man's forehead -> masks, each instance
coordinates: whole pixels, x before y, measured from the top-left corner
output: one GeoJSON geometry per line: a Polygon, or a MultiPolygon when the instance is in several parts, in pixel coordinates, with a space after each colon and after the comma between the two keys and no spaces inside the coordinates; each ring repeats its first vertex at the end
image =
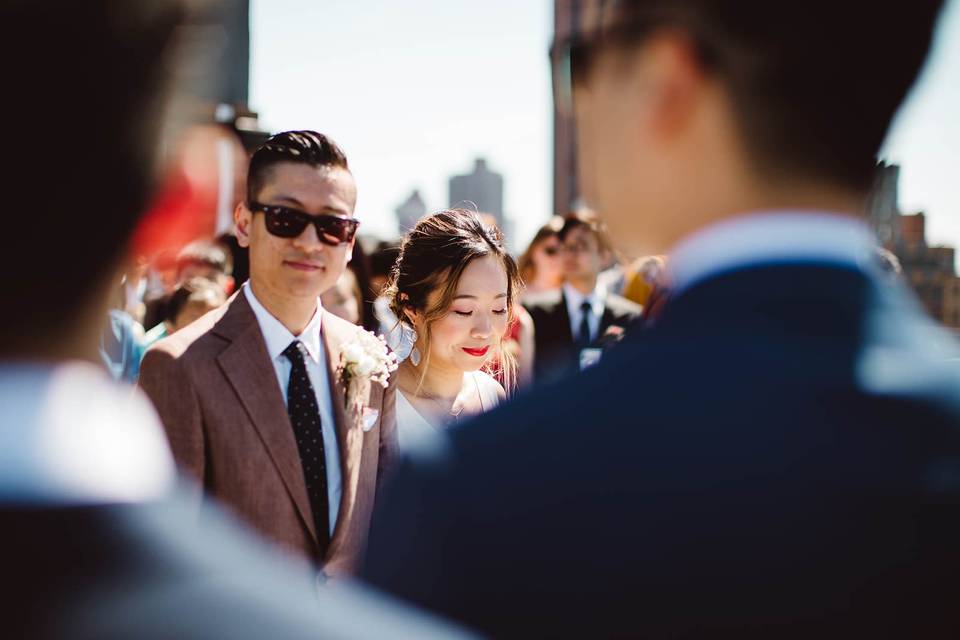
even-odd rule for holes
{"type": "Polygon", "coordinates": [[[299,205],[309,210],[336,209],[352,214],[356,202],[357,192],[354,178],[350,172],[340,167],[324,166],[313,166],[302,163],[285,163],[272,165],[261,190],[260,198],[275,204],[299,205]]]}

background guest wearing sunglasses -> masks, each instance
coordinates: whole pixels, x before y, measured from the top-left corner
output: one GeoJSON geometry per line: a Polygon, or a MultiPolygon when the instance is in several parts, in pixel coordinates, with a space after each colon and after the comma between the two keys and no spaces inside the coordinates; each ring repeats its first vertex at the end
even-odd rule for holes
{"type": "Polygon", "coordinates": [[[158,344],[145,356],[140,382],[158,408],[179,467],[195,478],[205,493],[223,501],[269,539],[323,567],[325,575],[349,573],[361,552],[379,482],[396,449],[394,388],[373,385],[363,426],[345,412],[345,392],[335,372],[342,347],[355,339],[359,328],[324,310],[319,296],[337,282],[350,260],[358,223],[353,217],[357,191],[344,154],[334,142],[314,131],[297,131],[273,135],[250,159],[247,200],[234,211],[238,243],[249,248],[250,279],[219,313],[210,314],[158,344]]]}
{"type": "Polygon", "coordinates": [[[553,381],[598,359],[603,348],[613,342],[610,336],[617,336],[641,314],[642,307],[608,291],[599,281],[599,276],[613,253],[604,229],[598,220],[588,213],[567,215],[557,236],[562,249],[561,260],[563,283],[561,288],[527,297],[523,303],[534,322],[534,378],[537,383],[553,381]]]}
{"type": "Polygon", "coordinates": [[[558,289],[561,285],[563,278],[561,256],[562,247],[559,237],[559,232],[563,225],[562,217],[556,216],[539,229],[525,252],[521,255],[518,261],[518,266],[525,288],[524,295],[531,294],[537,294],[558,289]]]}

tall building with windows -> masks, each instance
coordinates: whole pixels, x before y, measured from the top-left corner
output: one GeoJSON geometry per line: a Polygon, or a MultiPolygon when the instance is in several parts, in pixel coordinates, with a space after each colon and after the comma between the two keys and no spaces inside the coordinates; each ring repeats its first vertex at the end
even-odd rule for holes
{"type": "Polygon", "coordinates": [[[881,244],[896,255],[903,270],[903,276],[931,316],[960,334],[960,279],[957,275],[955,264],[955,251],[953,247],[928,245],[926,234],[926,218],[923,212],[907,215],[901,212],[899,206],[898,186],[900,171],[899,166],[880,163],[877,168],[877,176],[866,204],[868,221],[876,233],[881,244]]]}

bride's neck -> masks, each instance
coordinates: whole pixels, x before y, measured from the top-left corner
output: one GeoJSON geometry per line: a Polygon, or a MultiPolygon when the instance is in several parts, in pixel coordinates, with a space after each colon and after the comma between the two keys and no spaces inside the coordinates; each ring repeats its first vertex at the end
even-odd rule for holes
{"type": "Polygon", "coordinates": [[[453,399],[459,394],[463,387],[465,374],[461,370],[446,368],[432,364],[428,365],[425,376],[422,369],[425,363],[421,362],[420,367],[415,367],[408,358],[401,366],[401,371],[406,379],[406,384],[403,384],[404,390],[417,395],[434,398],[453,399]]]}

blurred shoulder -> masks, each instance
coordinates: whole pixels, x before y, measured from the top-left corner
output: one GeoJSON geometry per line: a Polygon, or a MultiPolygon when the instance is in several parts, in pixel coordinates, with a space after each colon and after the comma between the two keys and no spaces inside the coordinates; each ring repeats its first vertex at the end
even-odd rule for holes
{"type": "Polygon", "coordinates": [[[550,313],[557,309],[563,302],[562,290],[558,289],[530,294],[523,299],[523,306],[531,315],[535,315],[539,313],[550,313]]]}
{"type": "Polygon", "coordinates": [[[605,300],[605,304],[615,315],[623,317],[636,317],[641,315],[643,311],[643,307],[639,304],[616,294],[609,294],[605,300]]]}
{"type": "Polygon", "coordinates": [[[209,340],[209,335],[212,330],[228,310],[230,305],[226,304],[209,312],[185,327],[153,343],[147,351],[147,356],[152,359],[161,354],[177,359],[196,348],[202,349],[209,340]]]}

